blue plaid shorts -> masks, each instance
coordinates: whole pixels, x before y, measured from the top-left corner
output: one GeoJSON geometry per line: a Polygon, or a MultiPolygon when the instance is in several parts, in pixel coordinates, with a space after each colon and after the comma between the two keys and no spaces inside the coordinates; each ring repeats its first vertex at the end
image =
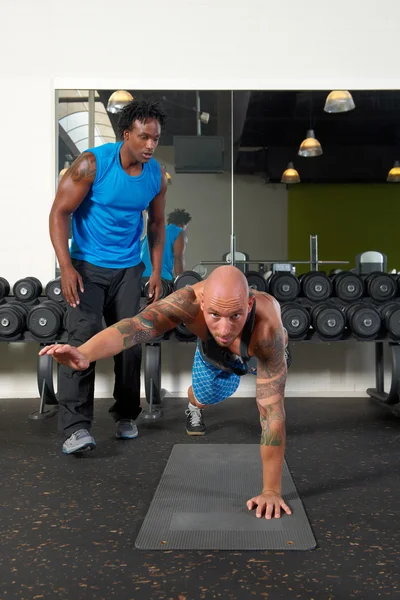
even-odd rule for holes
{"type": "MultiPolygon", "coordinates": [[[[202,357],[198,348],[196,348],[193,364],[192,373],[192,387],[194,395],[198,403],[204,405],[210,405],[218,403],[226,399],[235,393],[240,383],[240,376],[234,373],[217,368],[205,361],[202,357]]],[[[242,364],[239,360],[235,362],[235,366],[239,366],[242,364]]]]}

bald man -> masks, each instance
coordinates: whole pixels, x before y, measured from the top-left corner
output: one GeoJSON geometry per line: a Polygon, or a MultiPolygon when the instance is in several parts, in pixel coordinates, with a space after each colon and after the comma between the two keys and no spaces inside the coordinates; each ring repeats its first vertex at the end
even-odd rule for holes
{"type": "MultiPolygon", "coordinates": [[[[93,362],[106,357],[111,357],[137,344],[147,342],[182,323],[199,338],[193,365],[192,384],[188,391],[189,405],[187,412],[188,420],[196,422],[200,433],[204,427],[202,420],[202,411],[206,406],[218,403],[233,394],[239,385],[240,377],[248,372],[250,362],[256,360],[256,400],[260,415],[261,429],[261,452],[263,479],[262,493],[247,501],[247,506],[250,510],[256,508],[256,517],[279,518],[282,511],[292,514],[281,496],[282,470],[285,447],[285,426],[284,393],[287,371],[285,352],[286,344],[286,333],[282,325],[279,303],[268,294],[249,290],[247,281],[241,270],[231,266],[223,266],[214,270],[206,280],[184,288],[147,307],[135,317],[122,320],[99,333],[77,348],[67,345],[56,344],[42,349],[39,354],[49,354],[60,363],[76,370],[84,370],[93,362]]],[[[76,452],[91,447],[89,431],[81,430],[77,434],[82,443],[76,452]]]]}

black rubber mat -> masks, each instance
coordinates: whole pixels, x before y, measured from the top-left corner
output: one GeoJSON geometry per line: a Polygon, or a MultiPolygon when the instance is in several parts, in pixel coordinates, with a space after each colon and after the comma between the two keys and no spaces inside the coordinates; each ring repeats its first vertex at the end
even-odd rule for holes
{"type": "Polygon", "coordinates": [[[254,511],[248,511],[246,501],[262,491],[262,478],[259,444],[214,444],[200,445],[178,444],[173,447],[171,454],[135,544],[137,548],[145,550],[212,550],[309,550],[315,548],[316,542],[307,517],[285,461],[283,473],[283,497],[292,510],[292,516],[285,515],[278,519],[257,518],[254,511]]]}

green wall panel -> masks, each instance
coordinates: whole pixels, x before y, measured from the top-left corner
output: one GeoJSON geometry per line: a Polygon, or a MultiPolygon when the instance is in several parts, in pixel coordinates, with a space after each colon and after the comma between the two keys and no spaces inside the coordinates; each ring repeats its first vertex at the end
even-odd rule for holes
{"type": "MultiPolygon", "coordinates": [[[[319,260],[350,260],[349,266],[334,265],[320,266],[320,270],[326,270],[329,274],[330,268],[351,268],[355,266],[355,257],[358,253],[369,250],[375,250],[385,253],[388,258],[388,269],[400,270],[400,184],[369,184],[335,185],[300,184],[288,187],[288,258],[292,260],[309,259],[309,235],[318,234],[319,260]]],[[[309,271],[308,265],[298,265],[297,273],[309,271]]]]}

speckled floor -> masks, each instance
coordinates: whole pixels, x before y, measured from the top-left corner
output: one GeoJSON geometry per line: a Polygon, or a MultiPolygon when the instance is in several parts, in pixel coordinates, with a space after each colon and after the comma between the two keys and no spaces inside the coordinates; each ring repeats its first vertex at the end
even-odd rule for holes
{"type": "Polygon", "coordinates": [[[0,400],[0,600],[17,599],[34,600],[45,599],[194,600],[219,598],[225,600],[299,598],[303,599],[394,598],[400,596],[399,558],[400,554],[399,479],[400,421],[365,399],[287,399],[287,461],[308,515],[318,543],[317,549],[309,552],[144,552],[134,549],[134,542],[174,443],[254,443],[258,441],[257,411],[253,400],[233,399],[207,410],[208,435],[203,438],[188,438],[184,431],[184,401],[167,398],[164,420],[151,424],[140,424],[140,438],[127,442],[115,441],[113,424],[107,413],[109,401],[96,401],[96,420],[93,430],[99,448],[80,458],[62,455],[55,418],[33,423],[27,415],[39,405],[36,400],[0,400]]]}

